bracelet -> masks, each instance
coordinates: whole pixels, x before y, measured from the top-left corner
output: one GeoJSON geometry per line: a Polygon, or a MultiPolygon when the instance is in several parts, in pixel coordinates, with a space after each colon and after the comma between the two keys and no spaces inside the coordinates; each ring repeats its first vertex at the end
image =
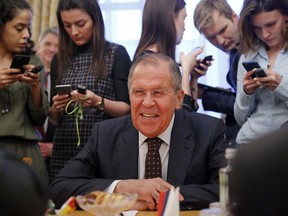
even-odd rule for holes
{"type": "Polygon", "coordinates": [[[98,103],[96,107],[98,110],[103,111],[104,109],[105,104],[104,101],[104,97],[101,97],[101,99],[98,103]]]}

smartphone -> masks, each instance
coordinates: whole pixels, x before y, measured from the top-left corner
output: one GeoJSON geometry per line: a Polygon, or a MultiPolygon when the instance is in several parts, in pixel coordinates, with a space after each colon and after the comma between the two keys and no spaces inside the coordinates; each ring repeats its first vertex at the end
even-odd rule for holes
{"type": "Polygon", "coordinates": [[[36,74],[40,72],[44,67],[43,65],[40,65],[35,67],[30,71],[35,74],[36,74]]]}
{"type": "Polygon", "coordinates": [[[249,62],[243,62],[242,64],[245,69],[247,72],[253,70],[254,70],[254,72],[251,76],[252,79],[256,77],[265,77],[267,76],[265,72],[260,66],[257,62],[251,61],[249,62]]]}
{"type": "Polygon", "coordinates": [[[30,56],[26,55],[25,55],[18,54],[14,55],[10,68],[13,68],[20,69],[20,73],[25,73],[25,68],[24,70],[23,66],[28,64],[30,59],[30,56]]]}
{"type": "MultiPolygon", "coordinates": [[[[213,61],[213,55],[207,55],[209,56],[205,56],[203,60],[201,62],[202,64],[207,65],[207,61],[213,61]]],[[[196,68],[200,70],[204,70],[203,69],[199,64],[196,68]]]]}
{"type": "Polygon", "coordinates": [[[60,95],[67,94],[71,95],[69,94],[72,92],[72,88],[71,85],[67,84],[65,85],[56,85],[55,88],[54,87],[56,93],[60,95]]]}
{"type": "Polygon", "coordinates": [[[82,94],[86,94],[87,90],[87,87],[83,85],[79,85],[81,84],[77,85],[77,89],[78,93],[82,94]]]}
{"type": "Polygon", "coordinates": [[[244,67],[247,72],[252,70],[255,69],[261,68],[259,64],[257,64],[259,63],[254,61],[251,61],[247,62],[242,62],[243,67],[244,67]]]}
{"type": "Polygon", "coordinates": [[[254,73],[250,76],[253,80],[255,77],[267,77],[266,73],[265,72],[262,68],[257,68],[252,70],[254,70],[254,73]]]}

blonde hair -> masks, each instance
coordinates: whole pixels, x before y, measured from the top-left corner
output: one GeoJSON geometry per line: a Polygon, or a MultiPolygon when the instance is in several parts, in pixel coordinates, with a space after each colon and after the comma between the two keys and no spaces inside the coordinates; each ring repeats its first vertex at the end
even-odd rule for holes
{"type": "Polygon", "coordinates": [[[214,11],[218,11],[220,15],[222,15],[228,19],[233,20],[232,17],[234,13],[234,12],[230,5],[228,4],[226,0],[201,0],[197,5],[194,11],[194,24],[196,29],[201,33],[203,29],[212,25],[213,23],[213,18],[212,16],[214,11]]]}

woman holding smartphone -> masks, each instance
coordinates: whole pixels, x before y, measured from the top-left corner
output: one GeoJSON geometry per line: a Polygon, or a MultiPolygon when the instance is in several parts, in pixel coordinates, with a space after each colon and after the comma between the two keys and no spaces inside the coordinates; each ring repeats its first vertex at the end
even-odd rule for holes
{"type": "Polygon", "coordinates": [[[51,180],[62,169],[65,164],[79,152],[86,143],[91,134],[91,130],[95,123],[107,119],[122,116],[128,114],[130,110],[127,82],[131,60],[126,50],[123,46],[110,42],[105,39],[105,34],[104,23],[101,10],[96,0],[85,1],[81,0],[58,0],[57,16],[59,29],[59,45],[58,53],[52,61],[51,69],[52,87],[59,85],[71,85],[73,91],[69,94],[55,94],[52,99],[52,105],[50,109],[50,119],[57,127],[54,138],[53,149],[50,166],[50,173],[51,180]],[[75,107],[80,108],[80,114],[75,113],[75,107]]]}
{"type": "MultiPolygon", "coordinates": [[[[162,53],[174,59],[175,57],[176,45],[180,44],[185,30],[185,19],[187,15],[186,10],[186,4],[184,0],[146,0],[144,7],[142,21],[142,31],[140,40],[134,56],[134,60],[144,54],[148,54],[152,52],[162,53]]],[[[193,50],[188,54],[180,53],[180,62],[182,70],[182,88],[185,94],[182,108],[183,108],[189,111],[196,111],[198,108],[197,102],[198,94],[198,78],[203,75],[205,75],[209,65],[211,65],[210,61],[205,61],[205,64],[196,61],[197,55],[203,52],[203,47],[198,47],[197,49],[193,50]],[[196,64],[199,68],[195,68],[196,64]]]]}
{"type": "Polygon", "coordinates": [[[16,154],[21,159],[29,163],[36,171],[41,178],[43,182],[48,183],[48,177],[46,167],[38,145],[39,136],[34,126],[42,126],[48,113],[49,106],[47,97],[41,85],[40,78],[41,74],[31,72],[34,67],[41,65],[41,61],[32,53],[33,43],[30,39],[31,35],[30,30],[32,15],[32,11],[29,3],[24,0],[6,0],[0,2],[0,7],[1,11],[0,16],[0,123],[1,127],[0,134],[0,149],[16,154]],[[30,56],[30,63],[24,65],[24,73],[17,67],[21,65],[22,58],[17,57],[16,54],[25,54],[30,56]],[[10,68],[12,61],[16,68],[10,68]]]}
{"type": "Polygon", "coordinates": [[[245,0],[243,6],[240,16],[240,33],[241,41],[240,43],[243,54],[240,59],[238,67],[237,84],[237,90],[236,101],[234,105],[234,112],[237,122],[242,126],[235,141],[239,144],[245,144],[257,139],[262,136],[278,129],[288,118],[288,107],[287,103],[288,97],[288,78],[287,74],[288,68],[288,0],[245,0]],[[250,61],[257,62],[262,69],[264,69],[267,76],[261,77],[253,77],[254,70],[246,71],[243,65],[250,61]]]}

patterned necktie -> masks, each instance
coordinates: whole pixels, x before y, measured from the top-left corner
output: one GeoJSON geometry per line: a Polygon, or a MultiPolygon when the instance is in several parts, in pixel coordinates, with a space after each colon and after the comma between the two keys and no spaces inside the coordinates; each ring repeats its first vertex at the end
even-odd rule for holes
{"type": "Polygon", "coordinates": [[[163,141],[159,138],[158,137],[154,138],[147,138],[146,140],[148,144],[148,151],[146,156],[145,165],[145,177],[146,179],[160,177],[160,179],[162,175],[161,166],[161,160],[159,152],[159,149],[163,141]]]}

